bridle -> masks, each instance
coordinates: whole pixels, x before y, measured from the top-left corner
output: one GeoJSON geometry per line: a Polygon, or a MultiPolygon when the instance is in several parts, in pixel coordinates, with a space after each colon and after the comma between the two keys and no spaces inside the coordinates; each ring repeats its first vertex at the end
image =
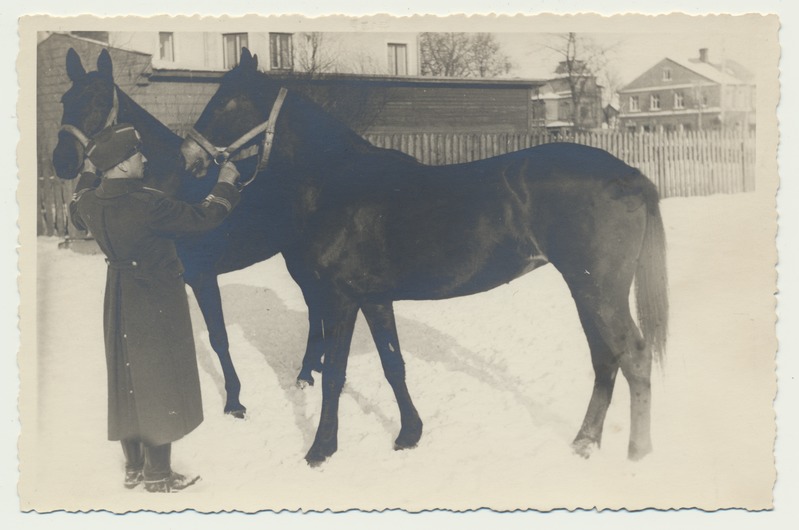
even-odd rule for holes
{"type": "MultiPolygon", "coordinates": [[[[85,157],[85,150],[90,140],[85,133],[75,126],[68,124],[63,124],[60,129],[74,137],[82,146],[84,150],[84,159],[85,157]]],[[[113,87],[113,96],[112,107],[101,130],[116,124],[118,118],[119,108],[119,100],[116,86],[113,87]]]]}
{"type": "Polygon", "coordinates": [[[187,132],[186,138],[195,142],[208,154],[217,166],[222,166],[225,162],[243,160],[255,156],[259,156],[257,165],[251,177],[245,181],[239,182],[238,187],[242,188],[250,184],[256,177],[258,173],[266,167],[274,140],[276,122],[287,93],[287,88],[281,88],[270,112],[268,120],[251,129],[227,147],[215,146],[205,137],[193,127],[187,132]],[[265,133],[263,141],[259,144],[243,149],[243,146],[261,133],[265,133]]]}

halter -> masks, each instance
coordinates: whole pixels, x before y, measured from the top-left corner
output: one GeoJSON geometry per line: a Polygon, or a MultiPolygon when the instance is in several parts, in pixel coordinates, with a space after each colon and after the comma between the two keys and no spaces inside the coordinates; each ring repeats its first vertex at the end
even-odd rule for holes
{"type": "Polygon", "coordinates": [[[287,93],[287,88],[281,88],[270,112],[268,120],[251,129],[227,147],[219,147],[214,145],[193,127],[187,133],[187,137],[199,145],[211,158],[216,165],[220,166],[229,161],[237,161],[256,156],[260,150],[258,163],[251,177],[246,181],[239,183],[239,187],[243,188],[251,183],[259,172],[266,167],[274,140],[276,122],[287,93]],[[264,139],[260,145],[253,145],[246,149],[241,148],[258,135],[265,132],[264,139]]]}
{"type": "MultiPolygon", "coordinates": [[[[80,129],[72,125],[65,124],[61,126],[60,130],[65,132],[77,139],[84,149],[84,159],[85,157],[85,150],[90,140],[80,129]]],[[[101,130],[116,124],[119,111],[119,101],[116,87],[114,86],[112,107],[101,130]]]]}

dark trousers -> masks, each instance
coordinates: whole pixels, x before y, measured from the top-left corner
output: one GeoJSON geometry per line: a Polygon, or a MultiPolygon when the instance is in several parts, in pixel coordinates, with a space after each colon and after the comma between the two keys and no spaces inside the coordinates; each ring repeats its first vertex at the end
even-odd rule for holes
{"type": "Polygon", "coordinates": [[[121,442],[126,461],[126,471],[136,471],[143,470],[144,479],[148,481],[160,480],[169,477],[171,473],[171,443],[155,446],[148,445],[136,439],[121,440],[121,442]]]}

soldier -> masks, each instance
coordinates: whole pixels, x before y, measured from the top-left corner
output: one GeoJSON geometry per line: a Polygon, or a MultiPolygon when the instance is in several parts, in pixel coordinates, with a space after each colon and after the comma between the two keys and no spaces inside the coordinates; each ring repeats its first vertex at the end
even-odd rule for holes
{"type": "Polygon", "coordinates": [[[160,191],[142,186],[146,161],[142,152],[139,134],[131,124],[120,124],[103,129],[88,145],[84,171],[70,207],[73,222],[78,228],[90,231],[105,255],[108,266],[104,304],[104,331],[108,381],[108,439],[121,441],[126,463],[124,486],[131,489],[142,483],[148,492],[179,491],[195,483],[200,476],[187,477],[171,470],[171,444],[196,428],[203,419],[198,369],[182,265],[177,256],[173,237],[209,230],[218,225],[238,202],[239,194],[235,186],[239,174],[231,163],[221,167],[217,184],[201,204],[193,205],[169,198],[160,191]],[[102,177],[96,189],[85,183],[97,181],[97,173],[102,177]]]}

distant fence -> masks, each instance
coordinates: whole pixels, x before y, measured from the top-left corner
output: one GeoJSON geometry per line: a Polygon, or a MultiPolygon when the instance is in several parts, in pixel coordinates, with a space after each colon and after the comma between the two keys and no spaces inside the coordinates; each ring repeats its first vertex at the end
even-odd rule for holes
{"type": "Polygon", "coordinates": [[[603,131],[580,133],[566,137],[556,137],[547,133],[535,134],[369,134],[365,137],[374,145],[401,150],[426,164],[437,165],[468,162],[557,141],[571,142],[604,149],[640,170],[656,184],[662,197],[704,195],[753,191],[755,187],[755,135],[720,131],[699,131],[680,133],[627,133],[603,131]]]}
{"type": "MultiPolygon", "coordinates": [[[[755,134],[736,134],[720,131],[698,131],[678,134],[663,133],[637,134],[610,132],[581,133],[565,138],[557,138],[547,134],[370,134],[365,137],[375,145],[397,149],[411,155],[426,164],[437,165],[474,161],[554,141],[567,141],[596,147],[606,150],[642,171],[658,186],[662,197],[708,195],[718,193],[733,193],[753,191],[755,187],[755,134]]],[[[82,236],[69,222],[68,205],[75,183],[52,177],[39,179],[39,200],[38,235],[82,236]]]]}

